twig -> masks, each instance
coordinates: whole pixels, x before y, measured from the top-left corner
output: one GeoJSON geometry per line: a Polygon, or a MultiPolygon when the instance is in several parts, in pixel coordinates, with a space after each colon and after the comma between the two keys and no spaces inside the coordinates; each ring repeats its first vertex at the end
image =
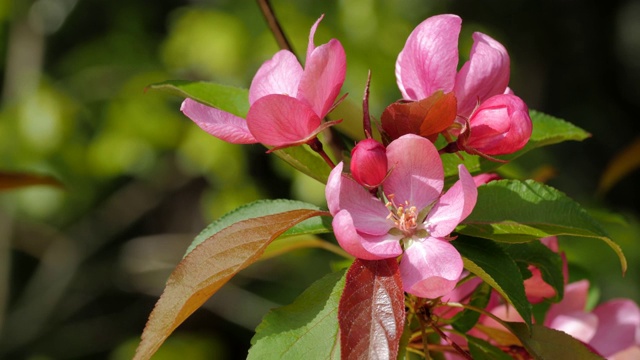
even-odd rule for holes
{"type": "Polygon", "coordinates": [[[268,24],[270,29],[274,36],[278,44],[281,49],[287,50],[295,54],[291,45],[284,33],[279,23],[271,5],[269,0],[257,0],[259,6],[268,24]]]}

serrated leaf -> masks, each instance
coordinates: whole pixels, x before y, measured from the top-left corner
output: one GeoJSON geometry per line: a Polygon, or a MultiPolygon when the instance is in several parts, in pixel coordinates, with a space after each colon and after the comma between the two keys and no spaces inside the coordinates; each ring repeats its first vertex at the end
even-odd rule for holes
{"type": "Polygon", "coordinates": [[[306,219],[324,214],[322,211],[306,209],[296,209],[294,210],[236,221],[211,235],[184,258],[173,271],[160,298],[156,304],[145,327],[134,359],[149,359],[173,331],[189,316],[232,277],[240,271],[259,259],[268,244],[288,229],[306,219]]]}
{"type": "Polygon", "coordinates": [[[340,359],[340,343],[338,337],[339,328],[338,323],[338,310],[340,298],[345,284],[345,270],[329,274],[313,284],[298,297],[292,304],[272,310],[263,319],[262,323],[257,327],[255,336],[251,340],[252,346],[249,351],[247,360],[275,359],[290,360],[309,359],[340,359]]]}
{"type": "Polygon", "coordinates": [[[0,171],[0,190],[7,190],[20,188],[24,187],[42,185],[62,188],[64,187],[60,181],[50,176],[29,173],[9,172],[0,171]]]}
{"type": "MultiPolygon", "coordinates": [[[[185,254],[186,257],[193,249],[204,241],[223,229],[235,223],[243,220],[295,210],[303,209],[314,210],[320,210],[320,208],[314,205],[300,201],[281,199],[273,200],[259,200],[242,206],[226,214],[206,227],[200,234],[196,236],[188,248],[185,254]]],[[[281,236],[285,237],[290,236],[310,234],[317,234],[331,232],[330,220],[324,219],[321,217],[315,217],[304,221],[286,230],[281,236]]],[[[322,215],[330,215],[327,213],[322,213],[322,215]]]]}
{"type": "Polygon", "coordinates": [[[240,117],[245,118],[249,109],[248,90],[240,88],[209,82],[197,81],[172,80],[168,81],[152,84],[147,87],[148,90],[158,91],[184,98],[190,98],[204,104],[233,114],[240,117]]]}
{"type": "Polygon", "coordinates": [[[515,262],[499,245],[490,240],[461,236],[451,243],[460,253],[463,259],[465,268],[480,278],[498,292],[510,303],[511,303],[525,321],[530,325],[532,316],[531,310],[531,306],[526,297],[522,278],[515,262]]]}
{"type": "Polygon", "coordinates": [[[457,231],[463,234],[511,243],[525,242],[549,236],[562,235],[596,238],[603,240],[614,250],[620,260],[623,274],[626,270],[627,266],[626,260],[619,246],[609,238],[608,234],[596,223],[580,205],[561,192],[549,186],[530,180],[523,181],[515,180],[498,180],[478,187],[478,198],[473,211],[462,223],[457,231]]]}
{"type": "Polygon", "coordinates": [[[564,295],[564,287],[563,262],[561,256],[547,247],[539,241],[534,241],[526,243],[503,245],[505,251],[517,262],[533,265],[540,270],[543,280],[555,290],[556,295],[550,300],[554,302],[560,301],[564,295]]]}
{"type": "Polygon", "coordinates": [[[404,294],[396,258],[381,260],[368,260],[356,259],[348,271],[344,291],[340,300],[339,312],[340,338],[342,359],[396,359],[402,334],[404,330],[405,311],[404,294]]]}
{"type": "Polygon", "coordinates": [[[268,259],[294,250],[306,248],[318,248],[327,250],[343,256],[348,259],[352,257],[342,249],[339,246],[311,235],[304,235],[284,237],[284,233],[282,236],[271,243],[266,249],[261,259],[262,260],[268,259]]]}
{"type": "MultiPolygon", "coordinates": [[[[588,132],[568,122],[537,111],[531,110],[530,115],[533,125],[532,134],[528,143],[524,148],[512,154],[496,157],[503,160],[511,161],[534,149],[541,147],[559,143],[566,141],[581,141],[591,136],[588,132]]],[[[452,183],[457,180],[458,172],[458,165],[463,163],[472,175],[493,171],[502,165],[502,163],[492,161],[473,155],[462,153],[464,160],[460,160],[456,154],[443,154],[442,157],[447,183],[452,183]]]]}
{"type": "Polygon", "coordinates": [[[522,343],[532,357],[539,360],[548,359],[577,360],[602,360],[604,358],[589,350],[583,343],[564,332],[552,329],[536,324],[528,328],[523,323],[511,322],[505,322],[508,328],[522,343]]]}
{"type": "MultiPolygon", "coordinates": [[[[466,309],[452,317],[452,325],[458,332],[465,333],[475,326],[479,319],[481,314],[478,312],[470,309],[466,309]]],[[[486,283],[482,281],[476,288],[472,294],[468,304],[477,308],[484,309],[489,303],[491,292],[491,287],[486,283]]]]}
{"type": "Polygon", "coordinates": [[[467,339],[470,353],[474,360],[513,360],[513,358],[507,354],[497,347],[484,340],[471,336],[467,336],[467,339]]]}
{"type": "Polygon", "coordinates": [[[318,153],[314,152],[307,146],[295,146],[274,151],[273,153],[296,169],[309,176],[319,181],[324,184],[326,184],[331,169],[318,153]]]}

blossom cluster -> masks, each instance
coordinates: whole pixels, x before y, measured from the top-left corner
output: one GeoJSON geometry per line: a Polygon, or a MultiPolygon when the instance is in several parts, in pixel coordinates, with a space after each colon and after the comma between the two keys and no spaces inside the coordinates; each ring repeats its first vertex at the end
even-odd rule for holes
{"type": "MultiPolygon", "coordinates": [[[[365,107],[365,139],[355,143],[349,159],[333,164],[326,186],[325,194],[336,240],[345,251],[357,258],[367,260],[397,259],[403,290],[412,296],[431,299],[456,299],[456,287],[464,272],[463,259],[451,242],[456,240],[455,230],[473,211],[478,195],[477,186],[491,179],[492,175],[479,174],[474,178],[464,165],[458,165],[458,180],[446,189],[441,153],[457,153],[461,156],[476,155],[490,160],[503,161],[494,157],[514,153],[524,148],[533,132],[527,104],[509,88],[510,59],[505,47],[485,33],[473,33],[473,45],[467,61],[458,69],[458,40],[462,21],[457,15],[439,15],[428,18],[413,30],[397,58],[395,72],[401,99],[387,106],[380,116],[379,128],[380,140],[374,139],[365,107]]],[[[183,102],[181,110],[205,131],[223,140],[238,144],[262,143],[273,150],[291,146],[313,145],[322,131],[338,122],[325,119],[338,102],[346,71],[346,54],[340,42],[335,39],[316,47],[313,38],[322,17],[311,27],[304,68],[290,51],[281,50],[259,68],[249,88],[249,110],[245,118],[187,99],[183,102]]],[[[607,357],[640,344],[640,312],[634,303],[624,300],[606,302],[590,313],[585,311],[587,282],[568,284],[564,300],[551,306],[544,325],[565,331],[607,357]],[[630,329],[624,336],[610,340],[612,327],[630,329]]],[[[555,291],[541,279],[539,271],[531,267],[532,277],[524,283],[532,303],[551,297],[555,291]]],[[[486,310],[506,319],[515,313],[496,298],[486,310]]],[[[497,327],[486,317],[484,325],[497,327]]]]}

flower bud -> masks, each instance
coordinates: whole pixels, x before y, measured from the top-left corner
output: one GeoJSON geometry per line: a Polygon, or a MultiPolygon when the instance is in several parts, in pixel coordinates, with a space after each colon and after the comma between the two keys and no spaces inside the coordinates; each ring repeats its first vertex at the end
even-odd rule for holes
{"type": "Polygon", "coordinates": [[[352,177],[360,184],[370,189],[378,187],[384,180],[387,174],[388,161],[385,147],[381,144],[373,139],[366,139],[356,144],[351,153],[352,157],[350,167],[352,177]]]}
{"type": "Polygon", "coordinates": [[[525,146],[531,136],[532,125],[527,106],[519,97],[509,94],[500,94],[492,97],[483,102],[474,112],[469,120],[469,134],[458,139],[462,142],[460,147],[471,153],[475,152],[488,155],[498,155],[509,154],[519,150],[525,146]]]}

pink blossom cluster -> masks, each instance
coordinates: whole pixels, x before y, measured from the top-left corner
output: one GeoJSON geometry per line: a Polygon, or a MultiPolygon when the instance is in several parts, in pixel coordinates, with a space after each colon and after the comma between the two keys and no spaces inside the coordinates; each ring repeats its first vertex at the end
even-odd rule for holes
{"type": "Polygon", "coordinates": [[[318,133],[336,122],[323,123],[322,119],[328,114],[333,107],[345,79],[346,65],[346,55],[340,42],[335,39],[317,47],[314,44],[314,35],[322,17],[312,26],[309,37],[305,68],[300,64],[293,53],[282,49],[261,66],[254,77],[249,90],[249,99],[250,107],[245,120],[233,114],[186,99],[181,106],[181,111],[204,130],[214,136],[231,143],[242,144],[260,143],[277,148],[304,144],[314,139],[318,133]]]}
{"type": "MultiPolygon", "coordinates": [[[[589,280],[581,280],[567,284],[568,273],[565,255],[561,253],[563,259],[565,284],[564,295],[561,301],[551,304],[543,320],[543,326],[564,332],[587,345],[591,350],[611,360],[630,360],[640,358],[640,309],[636,303],[631,300],[622,298],[605,301],[591,310],[587,310],[587,302],[589,290],[589,280]]],[[[543,280],[539,270],[531,267],[532,276],[525,281],[525,293],[530,303],[539,303],[555,296],[555,290],[543,280]]],[[[514,308],[500,299],[496,292],[492,292],[490,301],[485,310],[505,321],[525,322],[514,308]]],[[[443,297],[444,302],[457,302],[467,298],[481,281],[476,277],[443,297]]],[[[482,326],[506,331],[501,324],[487,316],[482,316],[479,322],[482,326]]],[[[555,252],[558,252],[558,239],[554,237],[542,238],[541,242],[555,252]]],[[[449,311],[445,308],[438,308],[438,313],[449,318],[458,311],[449,311]]],[[[473,329],[469,334],[483,338],[488,338],[483,332],[473,329]]],[[[463,358],[450,352],[446,357],[450,360],[463,358]]],[[[465,343],[463,338],[456,337],[455,342],[465,343]]]]}
{"type": "Polygon", "coordinates": [[[396,74],[398,85],[405,101],[419,101],[441,92],[454,94],[457,104],[455,122],[443,132],[448,136],[457,136],[457,140],[451,148],[455,151],[460,150],[484,156],[508,154],[521,149],[528,141],[532,131],[532,126],[526,104],[508,88],[510,73],[510,60],[506,49],[498,42],[487,35],[479,32],[473,34],[474,43],[468,60],[457,72],[458,56],[458,38],[461,27],[461,19],[455,15],[445,14],[428,18],[416,27],[410,35],[396,62],[396,74]]]}

